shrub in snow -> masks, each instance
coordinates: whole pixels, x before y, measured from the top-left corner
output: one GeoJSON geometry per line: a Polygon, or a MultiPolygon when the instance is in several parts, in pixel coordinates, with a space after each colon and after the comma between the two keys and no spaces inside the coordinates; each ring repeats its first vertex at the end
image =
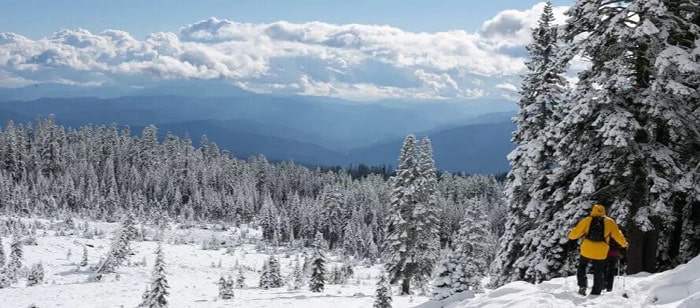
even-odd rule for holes
{"type": "Polygon", "coordinates": [[[227,300],[227,299],[231,299],[234,298],[234,293],[233,288],[234,284],[233,280],[230,276],[227,280],[222,276],[219,281],[219,298],[227,300]]]}
{"type": "Polygon", "coordinates": [[[82,267],[87,266],[88,262],[88,254],[87,247],[85,246],[83,246],[83,252],[82,256],[81,261],[78,265],[82,267]]]}
{"type": "Polygon", "coordinates": [[[33,265],[29,273],[27,280],[27,286],[32,286],[43,283],[44,279],[44,270],[41,262],[33,265]]]}

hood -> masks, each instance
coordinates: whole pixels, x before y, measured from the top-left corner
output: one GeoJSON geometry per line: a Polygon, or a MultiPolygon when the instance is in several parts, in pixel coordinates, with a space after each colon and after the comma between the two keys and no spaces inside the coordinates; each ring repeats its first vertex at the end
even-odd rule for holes
{"type": "Polygon", "coordinates": [[[597,204],[596,204],[594,205],[593,205],[590,216],[597,217],[606,215],[605,214],[605,207],[601,205],[597,204]]]}

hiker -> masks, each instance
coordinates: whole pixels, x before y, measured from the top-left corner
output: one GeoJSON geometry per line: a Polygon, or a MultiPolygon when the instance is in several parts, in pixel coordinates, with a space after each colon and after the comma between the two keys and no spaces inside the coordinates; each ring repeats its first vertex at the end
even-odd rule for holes
{"type": "Polygon", "coordinates": [[[589,263],[592,264],[594,276],[593,286],[591,295],[600,295],[604,282],[605,262],[608,256],[609,248],[609,242],[611,237],[623,248],[627,247],[627,242],[615,221],[611,218],[605,216],[605,208],[599,204],[594,204],[588,217],[583,218],[569,233],[569,240],[576,240],[585,237],[580,247],[580,252],[579,265],[577,269],[577,280],[579,288],[578,294],[586,295],[587,285],[587,278],[586,271],[589,263]]]}
{"type": "Polygon", "coordinates": [[[618,262],[620,259],[621,250],[623,249],[618,242],[611,238],[609,242],[609,249],[606,261],[605,262],[605,287],[607,292],[611,292],[613,288],[613,284],[615,276],[618,271],[618,262]]]}

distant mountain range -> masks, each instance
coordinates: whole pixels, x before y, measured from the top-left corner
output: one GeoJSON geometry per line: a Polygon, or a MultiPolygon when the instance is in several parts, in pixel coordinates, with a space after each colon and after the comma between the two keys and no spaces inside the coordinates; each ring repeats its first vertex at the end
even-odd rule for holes
{"type": "Polygon", "coordinates": [[[41,85],[17,89],[0,89],[0,120],[3,124],[10,120],[22,124],[53,113],[58,123],[75,128],[88,124],[106,124],[129,125],[133,133],[138,134],[146,125],[155,124],[161,137],[170,132],[179,136],[189,135],[196,146],[203,135],[223,149],[229,150],[234,156],[242,158],[262,154],[272,161],[291,160],[303,164],[317,166],[345,166],[363,163],[367,165],[395,165],[403,139],[409,133],[431,137],[437,166],[441,170],[475,173],[495,173],[507,171],[508,165],[505,156],[513,147],[509,141],[511,133],[515,128],[510,119],[514,114],[515,104],[504,100],[436,101],[419,102],[387,101],[360,103],[331,98],[299,96],[286,97],[252,93],[232,86],[185,84],[178,83],[133,91],[103,87],[91,89],[58,85],[41,85]],[[69,97],[73,95],[96,95],[92,97],[69,97]],[[36,98],[37,95],[56,96],[52,98],[36,98]]]}

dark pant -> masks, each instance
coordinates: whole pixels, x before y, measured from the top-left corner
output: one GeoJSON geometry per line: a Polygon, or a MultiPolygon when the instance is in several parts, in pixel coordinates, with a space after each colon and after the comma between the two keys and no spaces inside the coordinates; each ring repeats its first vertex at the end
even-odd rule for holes
{"type": "Polygon", "coordinates": [[[601,293],[603,286],[604,282],[604,278],[605,260],[593,260],[580,256],[578,269],[577,270],[577,278],[578,286],[584,288],[588,286],[587,281],[587,268],[589,263],[592,263],[593,275],[594,275],[593,286],[591,294],[596,295],[601,293]]]}
{"type": "Polygon", "coordinates": [[[607,291],[612,291],[613,287],[614,280],[618,270],[618,264],[619,256],[608,256],[605,262],[605,287],[607,291]]]}

